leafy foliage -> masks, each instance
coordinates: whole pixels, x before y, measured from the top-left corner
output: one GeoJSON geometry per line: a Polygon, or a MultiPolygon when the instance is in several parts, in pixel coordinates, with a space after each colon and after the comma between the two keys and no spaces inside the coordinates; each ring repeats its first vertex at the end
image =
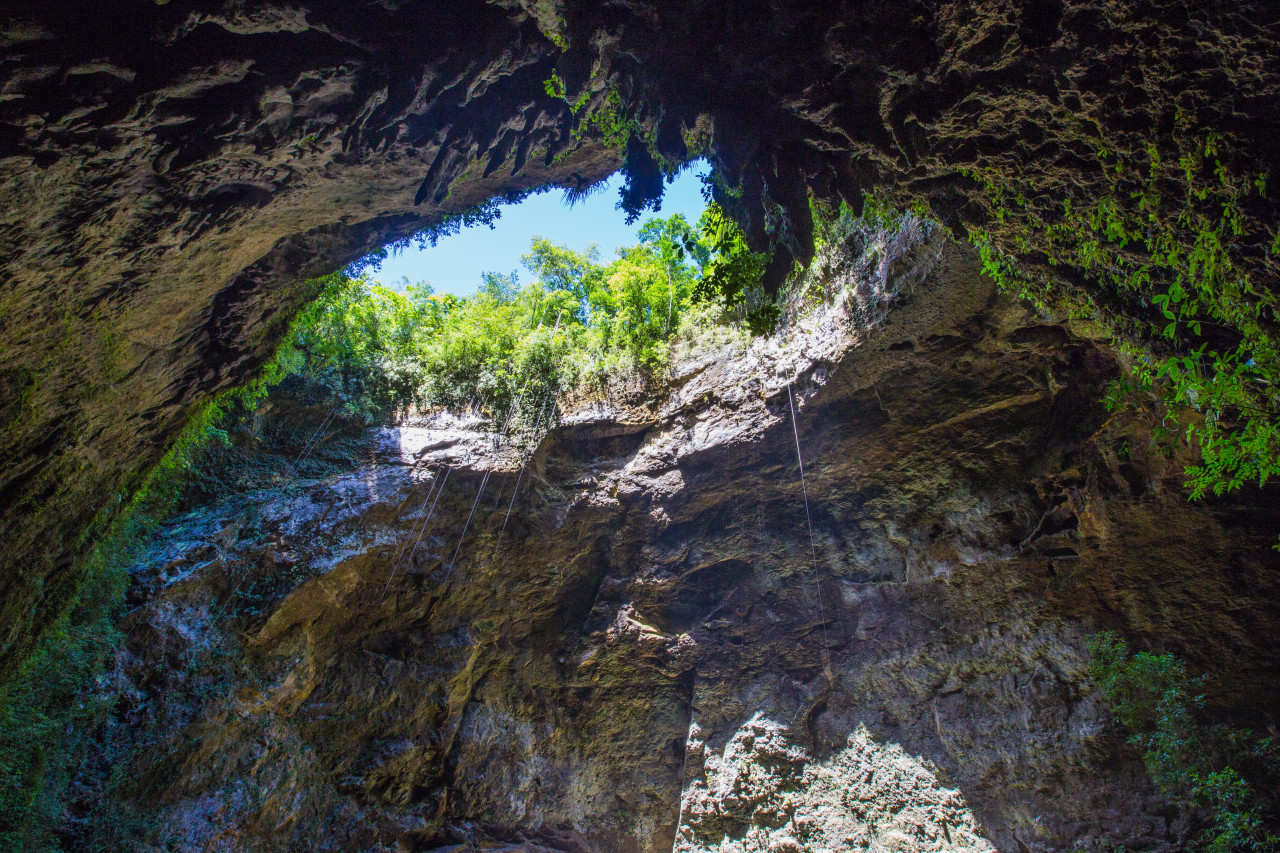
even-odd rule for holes
{"type": "MultiPolygon", "coordinates": [[[[731,309],[747,302],[753,295],[768,262],[767,256],[751,250],[736,223],[718,206],[708,206],[702,222],[704,238],[715,255],[695,294],[698,299],[718,299],[731,309]]],[[[753,333],[760,334],[773,329],[781,310],[771,301],[751,307],[744,318],[753,333]]]]}
{"type": "MultiPolygon", "coordinates": [[[[980,171],[969,175],[985,192],[1004,234],[1013,234],[1011,249],[1025,255],[1042,254],[1050,266],[1072,267],[1100,288],[1092,295],[1081,288],[1066,290],[1034,279],[984,231],[974,236],[986,271],[1006,290],[1019,293],[1041,308],[1060,307],[1076,316],[1101,320],[1123,337],[1132,365],[1130,376],[1112,393],[1112,404],[1154,396],[1166,412],[1165,420],[1201,449],[1202,463],[1186,471],[1193,498],[1235,490],[1248,481],[1262,485],[1280,473],[1280,342],[1275,333],[1280,316],[1276,293],[1255,283],[1236,244],[1246,237],[1244,207],[1266,197],[1267,176],[1236,176],[1220,158],[1216,137],[1197,142],[1182,141],[1175,161],[1167,160],[1153,144],[1146,148],[1146,162],[1137,169],[1104,150],[1097,153],[1107,169],[1112,193],[1096,199],[1064,200],[1059,211],[1034,210],[1023,194],[1000,186],[980,171]]],[[[1272,241],[1271,254],[1280,254],[1280,235],[1272,241]]]]}
{"type": "Polygon", "coordinates": [[[654,123],[643,121],[644,104],[630,101],[612,80],[603,79],[600,68],[595,68],[575,96],[571,95],[565,79],[557,72],[543,82],[546,94],[566,104],[571,118],[570,147],[558,154],[560,160],[589,137],[624,155],[622,172],[624,179],[617,208],[625,212],[627,224],[635,223],[646,210],[659,211],[664,192],[663,181],[672,182],[683,164],[670,160],[660,152],[654,123]]]}
{"type": "Polygon", "coordinates": [[[1205,810],[1210,821],[1199,837],[1200,847],[1212,853],[1232,853],[1236,851],[1271,851],[1280,848],[1280,840],[1267,829],[1261,800],[1236,767],[1276,765],[1277,750],[1272,738],[1257,739],[1248,731],[1200,723],[1205,698],[1200,693],[1205,679],[1188,676],[1184,662],[1169,654],[1130,653],[1125,641],[1106,631],[1090,639],[1090,674],[1111,705],[1114,716],[1130,733],[1129,742],[1142,750],[1144,762],[1155,785],[1185,808],[1205,810]]]}
{"type": "Polygon", "coordinates": [[[731,320],[742,303],[741,294],[757,280],[763,262],[748,252],[736,227],[717,207],[710,208],[696,227],[679,215],[645,222],[638,245],[620,249],[616,258],[605,264],[594,246],[580,252],[535,237],[523,261],[534,280],[522,286],[518,274],[485,273],[479,293],[466,299],[435,294],[428,285],[411,285],[403,295],[367,280],[336,273],[324,281],[324,295],[298,319],[281,365],[329,388],[350,410],[371,417],[412,407],[482,408],[533,421],[542,401],[574,388],[600,388],[633,371],[656,376],[666,363],[670,343],[683,321],[714,322],[705,312],[689,312],[694,302],[718,302],[731,320]]]}
{"type": "Polygon", "coordinates": [[[792,275],[787,284],[788,300],[809,301],[816,298],[831,304],[838,299],[844,299],[852,320],[861,328],[868,329],[884,321],[893,302],[904,292],[910,291],[934,272],[940,259],[939,246],[929,243],[935,227],[927,217],[913,212],[898,213],[869,196],[864,199],[863,212],[856,216],[848,204],[828,205],[811,201],[811,214],[814,225],[815,256],[809,267],[792,275]]]}

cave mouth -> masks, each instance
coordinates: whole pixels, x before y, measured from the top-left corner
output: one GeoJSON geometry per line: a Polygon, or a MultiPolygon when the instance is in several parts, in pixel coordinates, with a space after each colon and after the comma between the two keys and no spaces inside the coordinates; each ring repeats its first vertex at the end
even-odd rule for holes
{"type": "MultiPolygon", "coordinates": [[[[638,216],[616,201],[626,182],[620,172],[582,189],[543,187],[514,199],[498,197],[389,244],[312,283],[315,296],[294,319],[277,355],[247,387],[289,381],[311,385],[310,399],[328,398],[328,408],[373,421],[393,421],[432,412],[501,417],[503,428],[536,419],[528,405],[555,410],[557,399],[605,394],[611,386],[657,387],[674,346],[694,347],[713,326],[741,326],[748,306],[711,299],[704,290],[737,251],[759,261],[746,251],[739,232],[726,244],[724,213],[710,199],[708,164],[694,162],[668,173],[663,201],[654,200],[650,215],[638,216]]],[[[748,283],[757,302],[769,302],[755,282],[748,283]]]]}
{"type": "MultiPolygon", "coordinates": [[[[404,236],[549,184],[583,189],[625,167],[627,209],[644,210],[660,194],[664,168],[704,154],[715,163],[720,203],[746,238],[740,260],[763,253],[767,294],[814,255],[811,199],[924,210],[979,250],[983,268],[1003,286],[1044,308],[1101,321],[1140,366],[1141,394],[1165,416],[1211,427],[1191,437],[1207,455],[1191,460],[1192,494],[1230,501],[1280,479],[1279,200],[1273,185],[1280,168],[1279,6],[1269,0],[1187,0],[1171,10],[1136,2],[940,2],[811,4],[785,0],[617,4],[553,0],[335,2],[163,2],[71,15],[54,3],[14,0],[0,15],[5,81],[0,106],[0,195],[8,201],[0,233],[0,510],[0,666],[25,672],[34,646],[93,611],[102,576],[94,543],[128,519],[123,513],[190,449],[214,399],[257,376],[316,292],[313,280],[404,236]]],[[[1237,609],[1229,601],[1208,619],[1188,619],[1185,642],[1103,596],[1107,617],[1151,646],[1217,649],[1210,626],[1237,609]]],[[[1121,478],[1148,491],[1157,484],[1135,468],[1121,478]]],[[[1070,506],[1076,485],[1040,496],[1070,506]]],[[[1172,532],[1191,509],[1178,508],[1160,526],[1172,532]]],[[[395,389],[395,359],[385,360],[386,388],[395,389]]],[[[1190,598],[1170,604],[1169,613],[1188,613],[1190,598]]],[[[493,371],[493,388],[519,387],[493,371]]],[[[1229,549],[1217,539],[1206,566],[1229,549]]],[[[965,399],[968,377],[952,385],[965,399]]]]}
{"type": "MultiPolygon", "coordinates": [[[[409,663],[423,696],[410,737],[362,732],[341,787],[306,780],[307,797],[331,791],[398,812],[485,778],[450,752],[439,693],[448,680],[417,669],[431,657],[447,658],[478,639],[477,648],[520,646],[542,666],[565,661],[566,626],[594,624],[607,562],[596,549],[550,558],[545,514],[618,503],[595,480],[623,468],[645,448],[649,434],[725,404],[778,431],[782,402],[796,383],[800,409],[826,379],[815,358],[837,359],[875,309],[887,307],[893,295],[853,284],[899,266],[880,260],[897,249],[926,257],[926,232],[912,216],[899,218],[900,232],[881,233],[844,210],[823,228],[822,277],[793,292],[792,327],[762,341],[722,304],[694,304],[690,293],[722,254],[677,214],[640,224],[640,241],[608,260],[547,242],[533,247],[535,280],[520,284],[492,275],[469,297],[410,286],[401,293],[340,272],[294,324],[276,368],[288,372],[267,394],[211,416],[222,436],[189,462],[190,478],[168,516],[119,557],[127,611],[122,619],[107,600],[100,622],[78,623],[46,660],[51,667],[85,648],[115,667],[103,634],[118,624],[128,653],[104,682],[147,684],[145,703],[105,701],[107,730],[80,721],[65,753],[125,755],[119,764],[148,769],[105,781],[59,754],[75,784],[30,808],[29,823],[57,827],[57,808],[89,813],[85,832],[117,832],[113,811],[139,808],[151,820],[118,831],[162,836],[173,829],[151,795],[174,779],[169,767],[155,768],[148,747],[172,737],[180,754],[233,733],[213,705],[246,697],[227,678],[239,663],[291,666],[274,645],[318,588],[345,577],[358,595],[319,621],[336,626],[340,654],[362,668],[409,663]],[[413,605],[464,587],[499,595],[513,585],[491,572],[547,585],[550,594],[525,623],[498,600],[475,611],[445,603],[411,626],[413,605]],[[560,403],[595,415],[551,435],[560,403]],[[743,376],[751,390],[744,402],[736,385],[743,376]],[[122,726],[110,715],[138,711],[122,726]],[[771,366],[748,368],[756,353],[771,366]]],[[[623,832],[651,846],[670,837],[681,805],[689,679],[640,669],[630,674],[648,681],[664,709],[659,720],[640,715],[625,723],[646,745],[635,766],[654,766],[659,777],[648,825],[638,827],[610,801],[590,833],[623,832]]],[[[688,573],[667,596],[654,589],[635,613],[673,638],[693,632],[754,576],[755,564],[746,556],[688,573]]],[[[715,496],[716,488],[700,474],[713,459],[696,453],[685,465],[692,477],[671,506],[715,496]]],[[[787,406],[796,444],[784,443],[781,476],[762,481],[797,499],[790,465],[800,463],[796,407],[787,406]]],[[[740,420],[742,447],[771,457],[773,445],[740,420]]],[[[539,798],[575,809],[577,793],[547,789],[539,798]]],[[[488,724],[487,707],[466,716],[463,737],[488,724]]],[[[412,837],[369,814],[382,839],[412,837]]],[[[799,503],[792,501],[780,527],[799,529],[799,503]]],[[[602,531],[616,524],[589,512],[581,526],[602,531]]],[[[628,669],[647,659],[628,647],[619,652],[628,669]]],[[[635,543],[658,543],[658,531],[640,527],[635,543]]],[[[307,699],[297,716],[311,720],[320,707],[307,699]]],[[[639,564],[629,557],[617,565],[626,572],[639,564]]],[[[175,817],[194,801],[180,796],[175,817]]]]}

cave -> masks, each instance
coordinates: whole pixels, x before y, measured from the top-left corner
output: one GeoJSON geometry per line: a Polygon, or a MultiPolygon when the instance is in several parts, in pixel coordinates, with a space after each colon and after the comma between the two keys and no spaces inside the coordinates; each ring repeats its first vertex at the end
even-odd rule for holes
{"type": "MultiPolygon", "coordinates": [[[[659,207],[668,175],[698,157],[712,165],[714,199],[766,261],[760,283],[768,294],[815,261],[818,206],[905,211],[936,224],[927,283],[872,336],[775,358],[772,378],[730,359],[689,376],[644,414],[562,425],[533,458],[538,479],[561,497],[517,511],[518,548],[467,577],[444,614],[418,571],[390,615],[355,579],[387,569],[375,548],[283,589],[252,634],[252,676],[217,683],[237,695],[236,726],[184,721],[183,748],[136,766],[164,784],[131,803],[162,811],[173,849],[625,851],[869,849],[861,828],[835,838],[853,789],[876,809],[897,797],[925,815],[877,835],[879,849],[1189,849],[1205,815],[1172,807],[1085,681],[1085,635],[1113,629],[1138,649],[1175,653],[1206,678],[1209,713],[1234,726],[1273,727],[1280,694],[1276,489],[1275,393],[1266,380],[1279,357],[1280,209],[1280,8],[1271,2],[1036,0],[587,2],[540,0],[57,3],[12,0],[0,14],[0,191],[5,202],[0,238],[0,663],[15,678],[79,605],[94,551],[203,405],[259,376],[323,276],[418,235],[442,236],[548,185],[580,194],[622,171],[621,208],[636,218],[659,207]],[[1257,427],[1233,463],[1241,481],[1188,503],[1185,470],[1204,463],[1193,445],[1150,445],[1162,415],[1108,411],[1103,401],[1143,352],[1184,365],[1219,352],[1212,375],[1245,377],[1223,412],[1257,427]],[[796,515],[799,482],[782,482],[802,444],[811,453],[816,520],[796,515]],[[560,562],[554,585],[526,577],[547,553],[560,562]],[[823,594],[833,613],[815,629],[804,608],[823,594]],[[764,774],[747,809],[740,766],[764,774]],[[813,582],[789,568],[812,550],[813,582]],[[700,417],[729,437],[698,438],[700,417]]],[[[178,605],[154,586],[122,629],[156,696],[179,686],[158,612],[178,605]]],[[[511,474],[497,462],[462,473],[442,512],[460,525],[486,480],[511,474]]],[[[267,576],[284,564],[228,533],[226,550],[267,576]]],[[[390,462],[405,500],[427,488],[390,462]]],[[[68,849],[93,849],[84,830],[59,830],[68,849]]]]}

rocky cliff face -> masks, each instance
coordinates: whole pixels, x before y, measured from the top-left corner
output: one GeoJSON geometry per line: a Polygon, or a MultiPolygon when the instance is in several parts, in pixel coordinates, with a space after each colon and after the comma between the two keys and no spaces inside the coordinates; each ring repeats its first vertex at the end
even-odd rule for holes
{"type": "MultiPolygon", "coordinates": [[[[900,294],[893,312],[825,308],[791,324],[779,336],[686,359],[660,399],[578,409],[537,442],[523,471],[519,443],[500,446],[483,423],[425,422],[368,434],[350,428],[320,446],[331,473],[235,493],[174,521],[138,569],[118,683],[128,689],[114,748],[134,750],[89,825],[137,830],[136,850],[675,851],[1180,849],[1189,830],[1153,790],[1084,680],[1083,636],[1107,626],[1176,652],[1211,672],[1223,713],[1275,708],[1280,675],[1271,647],[1279,633],[1280,565],[1270,547],[1280,509],[1260,496],[1188,505],[1180,486],[1180,462],[1149,444],[1150,425],[1138,414],[1108,416],[1096,390],[1117,372],[1116,357],[1083,327],[1044,321],[995,293],[966,253],[934,243],[936,269],[900,294]]],[[[276,411],[263,422],[317,423],[325,414],[276,411]]]]}
{"type": "MultiPolygon", "coordinates": [[[[1113,191],[1117,163],[1143,175],[1150,149],[1170,164],[1212,134],[1229,170],[1243,181],[1280,171],[1273,142],[1280,128],[1275,67],[1280,26],[1275,3],[951,0],[901,2],[654,2],[346,0],[192,0],[103,4],[14,0],[0,10],[0,409],[0,625],[0,660],[11,661],[70,599],[80,578],[73,565],[92,517],[134,486],[200,402],[253,376],[308,293],[300,282],[492,197],[547,183],[581,188],[627,162],[632,205],[643,205],[661,189],[660,167],[706,153],[735,193],[723,196],[757,245],[775,251],[771,282],[811,252],[808,193],[861,205],[863,189],[879,186],[900,201],[919,200],[960,231],[976,224],[1047,277],[1081,282],[1081,271],[1045,263],[1059,251],[1013,226],[992,191],[1050,219],[1066,200],[1095,200],[1113,191]],[[555,72],[577,110],[547,90],[555,72]],[[609,141],[589,114],[627,138],[609,141]]],[[[1278,260],[1265,252],[1278,220],[1276,202],[1252,193],[1240,207],[1239,253],[1262,289],[1275,287],[1278,260]]]]}

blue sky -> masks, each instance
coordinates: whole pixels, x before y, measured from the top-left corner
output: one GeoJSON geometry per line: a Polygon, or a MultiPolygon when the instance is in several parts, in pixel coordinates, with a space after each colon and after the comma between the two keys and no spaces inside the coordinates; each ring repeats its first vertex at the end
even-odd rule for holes
{"type": "Polygon", "coordinates": [[[522,283],[532,278],[520,263],[520,256],[528,252],[531,239],[537,235],[579,251],[594,242],[600,249],[602,261],[613,258],[617,247],[637,244],[639,226],[648,218],[682,213],[692,223],[696,223],[705,206],[701,196],[701,177],[710,170],[701,160],[680,174],[666,189],[660,213],[643,216],[634,226],[626,226],[623,212],[615,208],[623,176],[615,174],[604,188],[571,208],[564,204],[562,191],[556,190],[531,197],[518,204],[502,207],[502,214],[492,230],[481,224],[441,240],[436,246],[419,250],[415,245],[394,256],[389,256],[378,271],[371,272],[371,277],[387,286],[400,289],[406,276],[411,284],[427,280],[436,291],[470,296],[478,289],[483,271],[506,273],[518,269],[522,283]]]}

